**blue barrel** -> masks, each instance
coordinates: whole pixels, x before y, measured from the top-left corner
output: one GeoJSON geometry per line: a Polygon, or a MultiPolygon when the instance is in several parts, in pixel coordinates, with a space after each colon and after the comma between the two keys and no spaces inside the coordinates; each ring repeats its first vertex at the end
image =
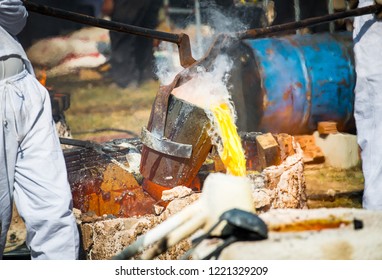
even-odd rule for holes
{"type": "MultiPolygon", "coordinates": [[[[354,131],[354,125],[353,111],[355,78],[352,38],[350,32],[334,34],[325,33],[317,34],[297,35],[273,38],[245,40],[244,44],[250,49],[250,55],[255,62],[251,64],[253,80],[249,82],[243,82],[242,88],[249,88],[252,92],[246,95],[256,95],[257,104],[250,111],[246,111],[246,118],[253,116],[256,127],[250,127],[250,131],[259,131],[277,133],[288,133],[293,135],[314,132],[317,128],[317,123],[321,121],[337,121],[339,131],[354,131]]],[[[248,130],[247,126],[240,130],[248,130]]],[[[242,76],[246,72],[242,70],[242,76]]],[[[244,103],[253,101],[249,100],[244,103]]]]}

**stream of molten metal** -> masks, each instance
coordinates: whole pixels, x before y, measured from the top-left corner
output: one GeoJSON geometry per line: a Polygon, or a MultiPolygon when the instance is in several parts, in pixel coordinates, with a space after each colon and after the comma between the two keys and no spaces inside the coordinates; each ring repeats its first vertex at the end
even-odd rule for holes
{"type": "Polygon", "coordinates": [[[220,104],[220,105],[212,107],[212,111],[219,130],[220,132],[220,136],[222,141],[223,149],[219,154],[222,161],[226,168],[228,173],[235,176],[246,176],[246,161],[240,137],[237,131],[237,128],[235,124],[229,106],[225,103],[220,104]]]}

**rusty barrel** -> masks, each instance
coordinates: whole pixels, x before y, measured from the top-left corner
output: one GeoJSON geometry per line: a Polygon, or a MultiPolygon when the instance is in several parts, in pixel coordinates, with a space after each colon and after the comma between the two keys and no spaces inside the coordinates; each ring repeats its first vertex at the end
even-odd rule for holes
{"type": "MultiPolygon", "coordinates": [[[[152,189],[161,190],[178,186],[185,186],[190,187],[195,179],[200,168],[204,162],[212,147],[210,135],[208,133],[211,123],[204,109],[174,96],[170,93],[164,128],[164,138],[176,143],[192,145],[192,152],[190,158],[185,158],[167,154],[149,147],[143,143],[141,157],[140,172],[145,179],[146,185],[148,180],[150,184],[156,186],[152,189]]],[[[150,130],[150,122],[147,129],[150,130]]],[[[154,195],[158,199],[158,194],[154,195]]],[[[155,119],[155,114],[152,119],[155,119]]],[[[153,107],[155,109],[155,102],[153,107]]]]}
{"type": "Polygon", "coordinates": [[[321,121],[336,121],[340,131],[354,131],[353,109],[355,78],[352,36],[347,31],[337,33],[327,33],[296,35],[259,39],[243,40],[241,49],[237,48],[232,55],[241,58],[236,60],[241,66],[235,65],[233,76],[233,98],[238,112],[239,124],[239,129],[243,131],[257,131],[277,133],[299,134],[310,133],[317,129],[317,123],[321,121]]]}

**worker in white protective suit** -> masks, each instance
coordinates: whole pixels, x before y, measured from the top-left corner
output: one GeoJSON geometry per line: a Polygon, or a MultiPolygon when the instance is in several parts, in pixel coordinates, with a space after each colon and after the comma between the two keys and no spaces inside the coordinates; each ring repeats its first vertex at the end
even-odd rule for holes
{"type": "Polygon", "coordinates": [[[26,243],[30,249],[32,259],[77,259],[79,251],[79,235],[75,219],[72,210],[72,197],[67,178],[65,163],[58,136],[52,117],[50,98],[46,89],[38,82],[33,73],[32,67],[22,47],[17,41],[14,36],[22,30],[26,22],[27,12],[21,0],[0,0],[0,158],[0,221],[1,225],[0,250],[0,259],[2,258],[6,240],[6,236],[11,220],[13,200],[25,223],[27,231],[26,243]]]}
{"type": "MultiPolygon", "coordinates": [[[[369,14],[369,15],[354,18],[354,42],[355,64],[357,78],[355,92],[355,116],[357,131],[358,143],[361,149],[362,167],[365,180],[365,186],[363,200],[363,207],[367,209],[378,210],[382,210],[382,52],[379,50],[382,45],[382,20],[378,19],[380,15],[369,14]]],[[[382,5],[382,0],[373,1],[371,0],[360,0],[358,7],[363,7],[377,3],[382,5]]]]}

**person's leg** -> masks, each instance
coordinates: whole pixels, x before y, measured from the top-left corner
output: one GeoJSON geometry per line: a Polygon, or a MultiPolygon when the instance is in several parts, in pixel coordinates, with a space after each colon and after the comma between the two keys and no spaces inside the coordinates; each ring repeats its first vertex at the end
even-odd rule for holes
{"type": "MultiPolygon", "coordinates": [[[[373,14],[355,18],[354,23],[354,48],[357,79],[355,91],[355,117],[357,129],[357,137],[359,145],[361,149],[362,167],[365,180],[365,184],[363,200],[363,207],[367,209],[377,209],[382,210],[382,125],[381,121],[382,117],[382,54],[379,49],[382,44],[382,22],[374,19],[373,14]]],[[[373,1],[362,1],[361,6],[369,5],[373,1]]]]}
{"type": "MultiPolygon", "coordinates": [[[[136,41],[135,50],[136,65],[139,70],[139,84],[144,82],[155,78],[155,62],[153,40],[148,38],[142,37],[137,37],[136,41]]],[[[159,12],[160,6],[156,0],[142,0],[141,12],[143,16],[140,21],[139,26],[141,26],[153,30],[157,27],[158,23],[159,12]]]]}
{"type": "Polygon", "coordinates": [[[18,152],[15,172],[14,197],[17,208],[26,225],[27,231],[27,245],[31,248],[31,259],[77,259],[79,251],[79,236],[76,222],[72,210],[72,197],[67,178],[67,173],[62,151],[52,117],[51,106],[48,92],[35,78],[28,74],[18,80],[14,80],[11,85],[14,91],[11,97],[12,106],[16,117],[14,125],[15,133],[20,144],[18,152]]]}
{"type": "MultiPolygon", "coordinates": [[[[380,122],[382,118],[382,105],[378,99],[375,89],[377,83],[373,86],[373,82],[365,78],[358,77],[357,80],[356,92],[355,111],[355,116],[357,128],[357,137],[361,150],[362,166],[364,178],[365,179],[363,201],[363,207],[367,209],[382,209],[382,145],[381,147],[382,128],[380,122]]],[[[382,86],[380,83],[380,89],[382,86]]]]}
{"type": "Polygon", "coordinates": [[[121,87],[127,87],[133,83],[137,83],[139,78],[139,71],[137,67],[136,59],[134,53],[134,47],[136,43],[136,36],[134,35],[115,33],[117,32],[110,32],[111,48],[111,54],[109,62],[110,62],[111,68],[107,74],[111,79],[121,87]]]}
{"type": "MultiPolygon", "coordinates": [[[[135,83],[138,83],[139,77],[139,69],[141,62],[137,59],[136,54],[137,40],[139,40],[141,36],[117,32],[110,31],[111,53],[110,60],[111,68],[108,74],[109,74],[113,81],[123,88],[135,83]]],[[[114,5],[114,10],[111,16],[111,20],[118,22],[140,27],[141,21],[144,16],[142,9],[145,5],[145,1],[119,0],[115,0],[114,5]]]]}

